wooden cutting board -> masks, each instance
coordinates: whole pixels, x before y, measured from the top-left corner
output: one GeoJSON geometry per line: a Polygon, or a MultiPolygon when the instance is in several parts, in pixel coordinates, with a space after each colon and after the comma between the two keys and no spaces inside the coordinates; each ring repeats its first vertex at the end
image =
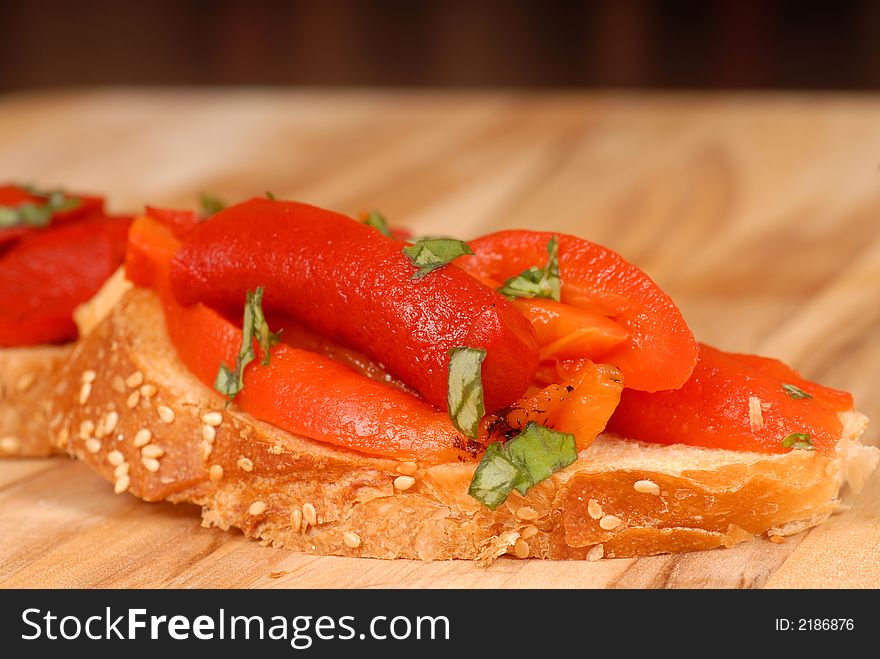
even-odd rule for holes
{"type": "MultiPolygon", "coordinates": [[[[769,353],[789,361],[808,376],[855,393],[859,408],[880,418],[876,381],[880,358],[880,96],[635,95],[311,92],[130,91],[12,96],[0,99],[0,179],[60,184],[85,190],[108,191],[113,208],[132,211],[148,201],[158,205],[193,205],[198,191],[211,191],[232,200],[268,191],[350,213],[373,208],[420,233],[475,235],[507,226],[573,232],[613,247],[646,270],[676,299],[699,338],[732,350],[769,353]]],[[[423,563],[307,556],[263,547],[236,534],[201,528],[195,507],[143,503],[127,495],[118,496],[81,464],[61,458],[43,461],[7,461],[0,464],[0,586],[401,587],[880,586],[880,472],[849,508],[820,527],[778,545],[760,539],[728,550],[649,558],[563,563],[502,559],[486,570],[465,562],[423,563]]]]}

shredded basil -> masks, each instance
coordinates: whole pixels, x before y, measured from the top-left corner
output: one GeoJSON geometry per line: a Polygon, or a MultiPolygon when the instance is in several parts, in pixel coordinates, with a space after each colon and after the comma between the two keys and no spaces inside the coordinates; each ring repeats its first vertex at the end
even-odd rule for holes
{"type": "Polygon", "coordinates": [[[268,200],[274,201],[276,200],[276,196],[270,191],[265,191],[265,195],[268,200]]]}
{"type": "Polygon", "coordinates": [[[223,210],[227,207],[227,203],[221,198],[210,193],[203,192],[199,194],[200,212],[200,217],[204,219],[209,217],[223,210]]]}
{"type": "Polygon", "coordinates": [[[506,500],[511,491],[515,489],[524,496],[531,487],[547,479],[554,473],[574,463],[578,457],[574,435],[558,432],[530,422],[520,434],[505,444],[496,441],[488,447],[474,474],[468,493],[488,508],[493,510],[506,500]]]}
{"type": "Polygon", "coordinates": [[[254,339],[256,339],[263,353],[261,365],[268,365],[270,358],[270,348],[279,342],[281,332],[274,333],[270,331],[262,309],[263,287],[257,287],[253,292],[247,291],[243,317],[242,342],[235,364],[235,370],[230,369],[225,363],[221,363],[215,381],[214,388],[220,393],[228,397],[231,402],[243,388],[243,374],[246,367],[256,358],[253,346],[254,339]]]}
{"type": "Polygon", "coordinates": [[[25,227],[42,228],[50,225],[53,213],[71,210],[78,207],[81,203],[80,199],[67,197],[63,190],[43,190],[31,185],[26,185],[22,188],[32,195],[46,199],[44,205],[30,202],[14,206],[0,206],[0,228],[25,227]]]}
{"type": "Polygon", "coordinates": [[[547,244],[548,260],[543,268],[533,266],[517,275],[508,279],[498,290],[502,294],[510,298],[520,297],[529,298],[548,298],[560,302],[561,292],[561,281],[559,272],[558,253],[558,238],[554,235],[547,244]]]}
{"type": "Polygon", "coordinates": [[[473,253],[468,244],[461,240],[446,238],[427,238],[419,240],[413,244],[403,248],[403,252],[419,270],[410,278],[419,279],[448,264],[460,256],[473,253]]]}
{"type": "Polygon", "coordinates": [[[361,222],[379,231],[383,235],[387,237],[393,237],[390,230],[386,219],[382,214],[374,210],[368,213],[366,217],[361,222]]]}
{"type": "Polygon", "coordinates": [[[806,399],[813,398],[813,396],[796,386],[788,383],[781,384],[783,390],[793,399],[806,399]]]}
{"type": "Polygon", "coordinates": [[[467,347],[457,347],[450,350],[447,399],[449,415],[455,426],[467,437],[476,438],[480,421],[485,413],[485,409],[481,376],[481,365],[486,356],[486,350],[467,347]]]}
{"type": "Polygon", "coordinates": [[[816,450],[812,443],[811,435],[807,433],[791,433],[781,441],[781,445],[786,448],[805,450],[816,450]]]}

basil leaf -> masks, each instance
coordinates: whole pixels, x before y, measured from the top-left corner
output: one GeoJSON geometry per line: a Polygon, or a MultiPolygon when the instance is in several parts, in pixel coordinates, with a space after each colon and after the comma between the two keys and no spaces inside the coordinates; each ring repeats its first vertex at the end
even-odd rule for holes
{"type": "Polygon", "coordinates": [[[383,215],[377,211],[374,210],[369,212],[366,217],[362,221],[362,223],[376,229],[383,235],[387,237],[393,237],[390,231],[387,221],[383,215]]]}
{"type": "Polygon", "coordinates": [[[520,297],[527,298],[548,298],[560,302],[561,294],[561,283],[558,260],[558,238],[554,235],[547,244],[548,260],[543,268],[533,266],[517,275],[508,279],[498,290],[502,294],[510,298],[520,297]]]}
{"type": "Polygon", "coordinates": [[[781,445],[786,448],[805,450],[816,450],[812,443],[811,435],[807,433],[791,433],[781,441],[781,445]]]}
{"type": "Polygon", "coordinates": [[[403,252],[419,270],[410,278],[419,280],[437,269],[446,265],[460,256],[473,253],[470,247],[463,241],[455,239],[441,238],[428,238],[419,240],[413,244],[403,248],[403,252]]]}
{"type": "Polygon", "coordinates": [[[276,200],[276,196],[270,191],[265,191],[265,195],[268,200],[274,201],[276,200]]]}
{"type": "Polygon", "coordinates": [[[782,383],[782,388],[791,398],[796,399],[806,399],[813,398],[813,396],[796,386],[788,383],[782,383]]]}
{"type": "Polygon", "coordinates": [[[250,308],[253,318],[253,333],[259,344],[263,352],[263,357],[261,360],[261,365],[268,365],[270,357],[270,349],[279,343],[282,331],[274,333],[270,330],[262,309],[262,302],[264,290],[262,287],[258,287],[252,295],[248,291],[248,308],[250,308]]]}
{"type": "Polygon", "coordinates": [[[448,413],[455,427],[468,437],[476,438],[480,421],[485,413],[485,409],[481,376],[481,365],[486,356],[486,350],[467,347],[455,347],[448,352],[450,356],[447,395],[448,413]]]}
{"type": "Polygon", "coordinates": [[[492,511],[506,500],[511,491],[515,489],[524,496],[531,487],[547,479],[554,473],[574,463],[578,457],[574,435],[561,433],[530,422],[520,434],[505,444],[496,441],[488,447],[474,474],[468,493],[492,511]]]}
{"type": "Polygon", "coordinates": [[[81,202],[78,198],[67,197],[62,190],[43,191],[29,184],[21,187],[31,195],[45,198],[46,204],[38,204],[30,202],[14,206],[0,206],[0,228],[23,227],[43,228],[50,225],[53,213],[71,210],[79,206],[81,202]]]}
{"type": "Polygon", "coordinates": [[[199,196],[200,212],[200,217],[204,219],[209,217],[223,210],[227,207],[227,203],[221,198],[209,193],[202,192],[199,196]]]}
{"type": "Polygon", "coordinates": [[[257,287],[253,292],[247,291],[243,317],[242,342],[235,364],[235,370],[230,369],[225,363],[221,363],[215,381],[214,388],[220,393],[228,397],[231,402],[243,388],[243,374],[245,369],[256,357],[253,347],[255,337],[263,352],[262,365],[268,365],[270,357],[270,348],[278,343],[281,333],[272,333],[269,329],[262,310],[263,287],[257,287]]]}

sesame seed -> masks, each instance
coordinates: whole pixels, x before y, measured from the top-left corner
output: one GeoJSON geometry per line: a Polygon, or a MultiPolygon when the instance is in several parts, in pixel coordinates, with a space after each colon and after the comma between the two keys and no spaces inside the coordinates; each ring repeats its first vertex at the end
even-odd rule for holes
{"type": "Polygon", "coordinates": [[[210,444],[214,441],[216,433],[215,427],[206,424],[203,425],[201,430],[203,439],[210,444]]]}
{"type": "Polygon", "coordinates": [[[594,499],[590,499],[588,503],[587,510],[589,516],[593,519],[600,519],[604,514],[603,510],[600,504],[594,499]]]}
{"type": "Polygon", "coordinates": [[[305,521],[309,524],[313,526],[317,526],[317,515],[315,507],[312,503],[305,503],[302,508],[303,517],[305,521]]]}
{"type": "Polygon", "coordinates": [[[395,469],[398,473],[409,476],[413,476],[418,470],[418,465],[414,462],[402,462],[397,465],[395,469]]]}
{"type": "Polygon", "coordinates": [[[129,474],[130,466],[128,462],[123,462],[116,467],[114,471],[114,477],[118,479],[123,476],[129,474]]]}
{"type": "Polygon", "coordinates": [[[90,438],[93,434],[95,429],[95,425],[93,421],[87,419],[81,422],[79,429],[79,438],[83,440],[90,438]]]}
{"type": "Polygon", "coordinates": [[[224,472],[223,467],[218,464],[213,464],[209,470],[209,474],[210,480],[216,482],[222,479],[224,472]]]}
{"type": "Polygon", "coordinates": [[[211,411],[213,412],[208,412],[202,415],[201,419],[203,423],[209,426],[215,427],[221,425],[223,418],[222,413],[215,411],[211,411]]]}
{"type": "Polygon", "coordinates": [[[514,546],[514,553],[517,558],[523,559],[528,558],[530,550],[529,544],[521,538],[518,538],[514,546]]]}
{"type": "Polygon", "coordinates": [[[599,544],[592,547],[588,552],[586,556],[587,560],[593,562],[597,561],[604,557],[604,545],[599,544]]]}
{"type": "Polygon", "coordinates": [[[361,544],[361,540],[358,534],[350,531],[343,532],[343,540],[346,546],[353,548],[358,548],[361,544]]]}
{"type": "Polygon", "coordinates": [[[115,375],[110,386],[118,393],[125,393],[125,385],[124,381],[122,377],[118,375],[115,375]]]}
{"type": "Polygon", "coordinates": [[[113,466],[117,466],[125,462],[125,458],[122,452],[118,450],[113,450],[108,453],[107,458],[109,463],[113,466]]]}
{"type": "Polygon", "coordinates": [[[131,388],[135,388],[140,386],[143,383],[144,377],[141,371],[136,371],[130,375],[125,379],[125,383],[127,387],[131,388]]]}
{"type": "Polygon", "coordinates": [[[130,484],[130,477],[126,474],[120,476],[115,480],[114,487],[114,491],[116,494],[120,494],[126,491],[130,484]]]}
{"type": "Polygon", "coordinates": [[[529,506],[521,506],[516,512],[516,516],[520,519],[528,521],[537,519],[539,515],[537,511],[533,508],[529,506]]]}
{"type": "Polygon", "coordinates": [[[762,414],[762,406],[760,398],[751,395],[748,399],[748,405],[750,428],[753,433],[761,430],[764,426],[764,422],[762,414]]]}
{"type": "Polygon", "coordinates": [[[785,543],[785,539],[783,536],[777,535],[770,535],[769,538],[770,541],[776,544],[781,544],[785,543]]]}
{"type": "Polygon", "coordinates": [[[604,515],[599,521],[599,525],[602,529],[607,530],[612,530],[618,527],[622,522],[619,518],[613,515],[604,515]]]}
{"type": "Polygon", "coordinates": [[[140,392],[136,390],[131,392],[126,401],[126,405],[130,410],[136,407],[140,401],[140,392]]]}
{"type": "Polygon", "coordinates": [[[155,385],[147,383],[141,386],[139,390],[141,394],[144,398],[151,398],[157,393],[157,389],[155,385]]]}
{"type": "Polygon", "coordinates": [[[19,378],[16,383],[16,387],[17,391],[24,392],[32,386],[36,379],[35,374],[31,373],[26,373],[19,378]]]}
{"type": "Polygon", "coordinates": [[[150,442],[152,438],[152,434],[150,430],[146,428],[142,428],[135,434],[133,442],[135,447],[142,447],[146,445],[150,442]]]}
{"type": "Polygon", "coordinates": [[[262,501],[255,501],[250,505],[248,509],[248,513],[253,516],[260,515],[266,511],[267,507],[266,503],[262,501]]]}
{"type": "Polygon", "coordinates": [[[394,479],[393,485],[397,490],[404,491],[409,489],[416,483],[416,479],[411,476],[405,475],[401,475],[394,479]]]}
{"type": "Polygon", "coordinates": [[[522,538],[527,540],[533,537],[538,534],[539,530],[536,526],[532,525],[528,525],[521,530],[520,534],[522,538]]]}
{"type": "Polygon", "coordinates": [[[154,473],[158,471],[160,467],[160,463],[158,459],[147,457],[143,457],[141,461],[144,467],[149,471],[154,473]]]}
{"type": "Polygon", "coordinates": [[[175,419],[175,414],[173,410],[169,407],[164,405],[159,405],[157,408],[158,415],[163,422],[167,424],[171,424],[175,419]]]}
{"type": "Polygon", "coordinates": [[[49,425],[52,430],[58,427],[63,419],[63,413],[58,411],[50,421],[49,425]]]}
{"type": "Polygon", "coordinates": [[[302,524],[303,519],[303,515],[301,510],[295,507],[291,512],[290,521],[291,527],[294,533],[299,532],[302,524]]]}
{"type": "Polygon", "coordinates": [[[254,466],[252,461],[248,458],[244,457],[240,457],[237,462],[237,466],[241,469],[247,472],[251,472],[254,466]]]}
{"type": "Polygon", "coordinates": [[[11,454],[16,453],[20,450],[21,442],[17,437],[7,436],[0,439],[0,451],[7,454],[11,454]]]}
{"type": "Polygon", "coordinates": [[[95,381],[97,373],[94,370],[88,369],[81,374],[81,382],[86,383],[91,383],[95,381]]]}
{"type": "Polygon", "coordinates": [[[203,441],[200,446],[202,454],[202,460],[207,461],[210,457],[213,450],[213,444],[203,441]]]}
{"type": "Polygon", "coordinates": [[[95,437],[100,439],[104,437],[106,433],[104,428],[105,422],[105,418],[103,415],[98,419],[98,423],[96,425],[94,433],[95,437]]]}
{"type": "Polygon", "coordinates": [[[114,411],[110,411],[106,416],[104,422],[104,429],[107,434],[112,433],[116,427],[119,417],[118,413],[114,411]]]}
{"type": "Polygon", "coordinates": [[[68,427],[65,427],[57,433],[56,442],[59,448],[63,448],[66,446],[69,439],[70,432],[68,427]]]}
{"type": "Polygon", "coordinates": [[[83,383],[79,393],[79,397],[78,399],[80,405],[85,405],[89,398],[91,394],[92,390],[92,383],[88,382],[83,383]]]}
{"type": "Polygon", "coordinates": [[[101,451],[102,445],[101,440],[94,438],[90,438],[85,441],[85,447],[88,452],[92,454],[96,454],[101,451]]]}
{"type": "Polygon", "coordinates": [[[162,457],[165,453],[164,449],[159,446],[155,444],[148,444],[142,448],[141,451],[142,456],[148,458],[158,458],[162,457]]]}
{"type": "Polygon", "coordinates": [[[640,493],[650,494],[652,495],[659,496],[660,492],[660,488],[658,484],[650,480],[640,480],[635,482],[633,486],[634,490],[640,493]]]}

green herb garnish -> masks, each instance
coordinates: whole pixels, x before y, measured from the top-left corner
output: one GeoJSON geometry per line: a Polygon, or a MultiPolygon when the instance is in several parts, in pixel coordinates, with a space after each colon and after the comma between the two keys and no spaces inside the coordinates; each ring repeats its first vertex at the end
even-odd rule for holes
{"type": "Polygon", "coordinates": [[[486,350],[467,347],[455,347],[448,352],[450,356],[447,395],[448,413],[456,428],[470,438],[477,438],[479,423],[485,413],[485,409],[481,376],[481,365],[486,356],[486,350]]]}
{"type": "Polygon", "coordinates": [[[816,450],[812,443],[811,435],[807,433],[791,433],[781,441],[781,445],[786,448],[805,450],[816,450]]]}
{"type": "Polygon", "coordinates": [[[531,487],[547,479],[554,473],[575,462],[577,458],[577,450],[574,435],[558,432],[530,422],[520,434],[505,444],[496,441],[488,447],[474,474],[468,493],[492,511],[506,500],[511,491],[515,489],[524,496],[531,487]]]}
{"type": "Polygon", "coordinates": [[[50,225],[53,213],[71,210],[81,205],[81,200],[66,196],[63,190],[43,190],[31,185],[26,185],[21,187],[31,195],[45,198],[45,204],[38,204],[30,202],[14,206],[0,206],[0,228],[25,227],[42,228],[50,225]]]}
{"type": "Polygon", "coordinates": [[[461,240],[446,238],[427,238],[419,240],[413,244],[405,247],[402,251],[419,270],[410,279],[419,279],[448,264],[460,256],[473,253],[468,244],[461,240]]]}
{"type": "Polygon", "coordinates": [[[265,195],[268,200],[274,201],[276,200],[276,196],[270,191],[265,191],[265,195]]]}
{"type": "Polygon", "coordinates": [[[374,228],[387,237],[393,237],[390,231],[387,221],[383,215],[377,211],[373,210],[368,213],[362,221],[362,223],[374,228]]]}
{"type": "Polygon", "coordinates": [[[227,203],[222,199],[212,194],[203,192],[199,194],[200,212],[200,218],[205,219],[223,210],[227,207],[227,203]]]}
{"type": "Polygon", "coordinates": [[[783,390],[793,399],[806,399],[813,398],[813,396],[796,386],[788,383],[781,384],[783,390]]]}
{"type": "Polygon", "coordinates": [[[548,298],[560,302],[561,290],[561,281],[559,272],[558,253],[558,238],[554,235],[547,244],[548,260],[543,268],[533,266],[517,275],[508,279],[498,290],[502,294],[510,298],[518,297],[529,298],[548,298]]]}
{"type": "Polygon", "coordinates": [[[253,346],[254,339],[256,339],[263,353],[261,364],[265,366],[269,364],[270,356],[270,348],[279,342],[281,332],[274,333],[270,331],[262,310],[262,300],[264,291],[263,287],[257,287],[253,292],[247,291],[243,317],[242,342],[235,364],[235,370],[230,369],[225,363],[221,363],[215,381],[214,389],[228,397],[231,402],[243,388],[243,377],[244,369],[256,358],[253,346]]]}

